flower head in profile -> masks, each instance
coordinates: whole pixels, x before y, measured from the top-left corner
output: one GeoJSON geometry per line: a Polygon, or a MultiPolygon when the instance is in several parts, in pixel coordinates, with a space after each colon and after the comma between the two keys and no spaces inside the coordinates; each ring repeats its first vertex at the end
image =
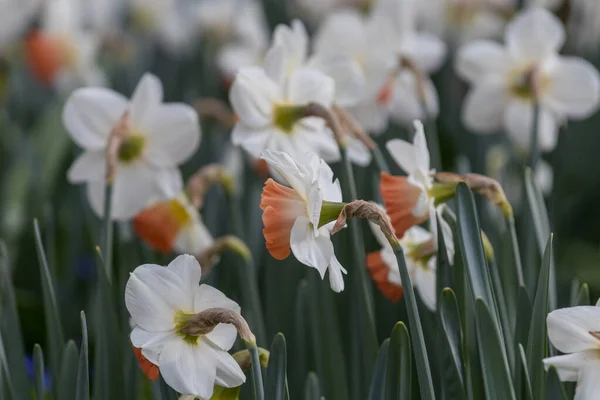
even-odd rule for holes
{"type": "Polygon", "coordinates": [[[538,144],[543,151],[555,148],[558,134],[558,126],[569,118],[578,119],[588,118],[597,108],[600,101],[600,76],[596,68],[582,58],[558,56],[565,39],[565,32],[561,22],[548,11],[534,8],[521,13],[507,27],[504,38],[505,46],[489,41],[475,41],[464,46],[458,53],[456,68],[459,75],[473,85],[463,105],[463,120],[466,126],[476,132],[484,134],[496,132],[504,128],[513,142],[520,148],[528,149],[531,141],[535,102],[539,103],[538,126],[538,144]]]}
{"type": "Polygon", "coordinates": [[[193,256],[183,255],[178,257],[166,267],[148,264],[137,267],[131,274],[125,288],[125,303],[135,325],[129,337],[134,347],[141,349],[141,355],[150,363],[156,366],[166,383],[180,393],[191,394],[206,399],[212,397],[214,385],[229,387],[239,386],[245,382],[245,376],[238,364],[228,352],[232,347],[237,335],[236,327],[228,323],[221,323],[200,332],[188,329],[195,316],[216,309],[239,314],[240,307],[218,290],[207,285],[199,285],[201,274],[200,266],[193,256]]]}
{"type": "Polygon", "coordinates": [[[433,215],[435,198],[431,192],[433,185],[432,171],[430,169],[430,157],[422,123],[416,120],[414,124],[416,132],[412,143],[397,139],[390,140],[386,146],[392,157],[408,176],[393,176],[387,173],[382,173],[380,187],[386,210],[398,237],[402,238],[405,232],[412,227],[428,220],[433,215]]]}
{"type": "Polygon", "coordinates": [[[567,354],[544,359],[544,364],[547,370],[550,366],[556,367],[559,377],[563,381],[572,381],[577,382],[577,388],[575,396],[575,400],[589,400],[596,399],[600,390],[600,301],[594,306],[581,306],[559,309],[551,312],[547,318],[548,335],[552,345],[562,352],[567,354]]]}
{"type": "Polygon", "coordinates": [[[304,111],[307,104],[314,102],[328,108],[333,104],[335,88],[334,80],[314,68],[302,67],[295,69],[284,82],[280,82],[260,67],[249,67],[240,69],[230,90],[230,98],[233,108],[239,119],[232,132],[232,142],[240,146],[253,157],[259,158],[264,150],[283,151],[294,157],[309,152],[314,152],[327,160],[339,159],[339,150],[331,131],[327,128],[323,119],[316,117],[304,117],[304,111]]]}
{"type": "Polygon", "coordinates": [[[91,87],[78,89],[68,99],[63,112],[63,122],[71,137],[84,151],[75,161],[68,171],[68,178],[71,183],[87,183],[88,198],[95,213],[101,217],[104,212],[104,194],[108,164],[107,159],[109,140],[116,129],[119,136],[118,148],[109,150],[116,152],[115,165],[110,165],[113,170],[111,216],[115,220],[128,220],[147,205],[148,199],[161,195],[160,186],[171,185],[173,180],[181,180],[177,166],[185,161],[195,152],[200,140],[200,130],[196,113],[190,106],[176,103],[162,104],[162,85],[156,76],[147,74],[142,77],[130,101],[120,94],[108,89],[91,87]]]}
{"type": "Polygon", "coordinates": [[[263,211],[264,234],[267,248],[273,257],[280,260],[287,258],[291,251],[301,263],[318,270],[323,279],[328,270],[330,285],[337,293],[344,289],[343,273],[347,273],[334,254],[333,244],[330,238],[335,221],[343,205],[339,180],[333,180],[333,173],[329,166],[314,153],[308,153],[295,159],[283,152],[266,151],[262,158],[280,175],[290,187],[278,183],[271,179],[267,180],[262,194],[261,207],[263,211]],[[323,217],[330,208],[334,210],[328,223],[321,224],[323,217]]]}
{"type": "MultiPolygon", "coordinates": [[[[438,246],[437,241],[437,224],[433,220],[431,226],[435,229],[431,232],[419,226],[414,226],[406,231],[400,242],[404,254],[411,280],[425,305],[432,310],[436,310],[436,270],[438,246]]],[[[374,235],[382,247],[380,251],[371,252],[367,256],[367,266],[373,279],[382,293],[393,302],[399,301],[403,295],[403,289],[397,260],[392,247],[379,226],[370,221],[370,226],[374,235]]],[[[454,254],[454,244],[450,226],[440,217],[441,228],[449,259],[453,264],[454,254]]]]}

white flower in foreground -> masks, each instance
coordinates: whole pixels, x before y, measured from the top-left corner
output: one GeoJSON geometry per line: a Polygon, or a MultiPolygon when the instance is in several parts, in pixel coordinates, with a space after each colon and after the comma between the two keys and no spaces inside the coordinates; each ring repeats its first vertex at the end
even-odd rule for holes
{"type": "Polygon", "coordinates": [[[82,88],[75,91],[68,99],[63,112],[63,122],[72,139],[85,150],[76,160],[68,171],[68,180],[72,183],[88,183],[87,193],[92,208],[97,215],[103,216],[106,167],[106,148],[111,130],[124,118],[126,128],[125,136],[117,151],[117,162],[112,193],[111,213],[114,220],[128,220],[147,205],[148,199],[161,195],[161,187],[168,185],[175,179],[181,180],[177,167],[193,155],[200,141],[200,130],[196,112],[188,105],[176,103],[162,104],[162,85],[156,76],[147,74],[142,77],[130,101],[120,94],[105,88],[82,88]]]}
{"type": "Polygon", "coordinates": [[[597,399],[600,392],[600,301],[594,306],[581,306],[559,309],[550,313],[547,318],[548,334],[552,345],[562,352],[567,354],[544,359],[544,364],[547,370],[550,366],[555,366],[562,381],[577,381],[575,400],[590,400],[597,399]]]}
{"type": "Polygon", "coordinates": [[[283,86],[266,74],[264,70],[258,67],[241,68],[237,75],[230,91],[230,98],[234,112],[240,117],[232,132],[232,143],[240,146],[253,157],[258,158],[266,150],[284,151],[293,157],[312,151],[327,160],[339,160],[338,146],[323,119],[315,117],[301,117],[302,110],[308,103],[315,102],[328,108],[332,105],[334,97],[334,81],[316,69],[303,67],[295,69],[283,86]]]}
{"type": "Polygon", "coordinates": [[[537,81],[537,95],[540,107],[538,121],[538,143],[542,150],[550,150],[555,147],[558,134],[558,126],[568,118],[583,119],[595,112],[600,101],[600,77],[596,68],[586,61],[576,57],[562,57],[557,54],[565,39],[565,32],[559,20],[544,9],[531,9],[517,16],[508,26],[505,35],[505,47],[491,41],[477,41],[464,46],[458,54],[456,68],[458,73],[473,86],[463,105],[463,121],[468,128],[482,134],[495,132],[505,128],[513,142],[521,148],[528,149],[531,141],[533,113],[533,94],[530,83],[532,77],[537,81]]]}
{"type": "MultiPolygon", "coordinates": [[[[436,287],[437,245],[437,229],[430,232],[419,226],[415,226],[407,230],[400,243],[404,253],[408,271],[412,282],[424,303],[431,310],[435,310],[437,303],[436,287]]],[[[371,252],[367,256],[367,266],[374,281],[385,296],[396,303],[403,295],[403,291],[398,264],[394,251],[378,225],[369,222],[373,233],[382,247],[380,251],[371,252]]],[[[450,262],[453,263],[454,257],[454,243],[451,228],[440,215],[439,219],[442,226],[444,240],[450,262]]],[[[436,221],[432,220],[432,227],[437,226],[436,221]]]]}
{"type": "Polygon", "coordinates": [[[214,308],[224,308],[239,313],[240,307],[218,290],[208,285],[199,285],[201,274],[201,267],[193,256],[183,255],[178,257],[166,267],[150,264],[141,265],[132,272],[125,288],[125,303],[135,325],[130,337],[132,344],[141,350],[142,355],[150,362],[158,367],[161,375],[167,384],[180,393],[192,394],[208,400],[212,395],[214,384],[226,387],[237,387],[245,382],[245,376],[238,364],[228,352],[233,345],[237,335],[236,329],[233,325],[220,323],[209,333],[196,336],[181,332],[195,314],[214,308]]]}
{"type": "Polygon", "coordinates": [[[322,209],[325,203],[330,202],[339,203],[343,199],[338,179],[333,180],[333,173],[330,167],[315,154],[309,154],[293,159],[288,154],[281,152],[266,151],[262,158],[283,177],[290,187],[284,186],[268,178],[262,193],[261,208],[263,212],[264,234],[267,248],[273,257],[280,260],[287,258],[291,251],[300,262],[319,271],[322,279],[328,270],[331,288],[337,293],[344,289],[343,274],[347,273],[335,256],[333,244],[330,237],[335,221],[321,226],[319,224],[322,209]]]}
{"type": "Polygon", "coordinates": [[[83,27],[81,4],[74,0],[57,0],[44,3],[41,29],[30,34],[27,39],[27,54],[32,71],[42,83],[55,85],[59,91],[65,94],[80,86],[100,86],[104,84],[105,76],[96,64],[96,60],[101,38],[83,27]]]}
{"type": "Polygon", "coordinates": [[[385,173],[381,174],[380,188],[387,212],[398,237],[402,237],[409,228],[427,221],[434,212],[434,203],[435,199],[430,192],[433,183],[432,172],[430,168],[430,157],[423,126],[420,121],[414,121],[415,135],[412,143],[397,139],[389,140],[386,146],[392,157],[408,176],[395,176],[385,173]]]}

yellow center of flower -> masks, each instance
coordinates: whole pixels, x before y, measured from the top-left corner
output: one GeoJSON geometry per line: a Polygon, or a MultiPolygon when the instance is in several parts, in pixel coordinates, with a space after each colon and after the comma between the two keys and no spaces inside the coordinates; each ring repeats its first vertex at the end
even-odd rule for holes
{"type": "MultiPolygon", "coordinates": [[[[529,101],[533,100],[534,93],[533,89],[532,76],[534,73],[535,66],[528,65],[530,66],[518,68],[510,72],[510,94],[515,97],[522,100],[529,101]]],[[[541,73],[534,79],[537,79],[538,93],[538,98],[549,86],[549,77],[541,73]]]]}
{"type": "Polygon", "coordinates": [[[287,134],[292,134],[294,126],[303,116],[304,106],[298,106],[282,104],[275,104],[273,110],[273,124],[277,127],[282,131],[287,134]]]}
{"type": "Polygon", "coordinates": [[[72,40],[65,36],[57,39],[57,45],[60,56],[61,61],[64,66],[70,68],[75,68],[79,60],[79,54],[72,40]]]}
{"type": "Polygon", "coordinates": [[[191,222],[192,218],[190,214],[183,204],[177,199],[173,199],[169,201],[169,205],[172,215],[178,226],[182,226],[190,222],[191,222]]]}
{"type": "Polygon", "coordinates": [[[185,342],[191,345],[197,345],[200,336],[185,334],[180,331],[188,324],[195,314],[189,313],[180,310],[175,313],[174,317],[175,327],[176,334],[182,338],[185,342]]]}
{"type": "Polygon", "coordinates": [[[145,146],[145,139],[142,135],[136,134],[129,134],[123,141],[119,147],[117,155],[119,160],[124,163],[131,163],[135,161],[140,157],[145,146]]]}

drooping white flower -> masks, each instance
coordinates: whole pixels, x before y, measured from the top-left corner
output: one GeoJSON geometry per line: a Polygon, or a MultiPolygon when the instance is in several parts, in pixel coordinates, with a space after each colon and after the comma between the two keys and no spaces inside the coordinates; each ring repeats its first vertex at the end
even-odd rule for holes
{"type": "MultiPolygon", "coordinates": [[[[411,280],[425,305],[431,310],[435,310],[437,305],[436,280],[437,253],[438,249],[437,240],[437,222],[433,219],[430,227],[435,228],[431,232],[419,226],[414,226],[407,230],[400,242],[404,254],[411,280]]],[[[403,289],[397,260],[392,247],[378,225],[370,222],[371,230],[382,247],[380,251],[371,252],[367,256],[367,266],[372,277],[378,287],[387,298],[396,302],[403,296],[403,289]]],[[[444,241],[451,265],[454,259],[454,244],[451,228],[444,219],[440,216],[439,220],[441,224],[444,241]]]]}
{"type": "Polygon", "coordinates": [[[68,94],[74,89],[81,86],[103,86],[105,79],[104,74],[95,63],[100,43],[100,37],[83,27],[83,15],[80,2],[73,0],[57,0],[44,3],[41,29],[30,34],[27,39],[27,54],[30,66],[34,74],[42,83],[55,85],[62,94],[68,94]]]}
{"type": "Polygon", "coordinates": [[[577,381],[575,400],[589,400],[596,399],[600,390],[600,301],[594,306],[581,306],[559,309],[551,312],[547,318],[548,335],[552,345],[562,352],[567,354],[544,359],[544,364],[547,370],[550,366],[555,366],[562,381],[577,381]]]}
{"type": "Polygon", "coordinates": [[[585,60],[575,57],[562,57],[557,54],[565,39],[565,32],[559,20],[545,9],[530,9],[517,16],[508,26],[505,35],[505,47],[491,41],[477,41],[464,46],[458,54],[456,68],[458,73],[473,86],[465,100],[462,117],[466,126],[476,132],[484,134],[498,131],[504,128],[513,142],[520,148],[528,149],[531,141],[533,114],[533,94],[530,83],[534,78],[537,88],[537,97],[540,106],[538,120],[538,144],[543,151],[555,148],[558,134],[558,126],[569,118],[584,119],[591,115],[597,108],[600,101],[600,77],[597,70],[585,60]]]}
{"type": "Polygon", "coordinates": [[[420,121],[414,121],[415,135],[412,143],[397,139],[390,140],[386,146],[395,162],[401,167],[408,176],[394,176],[382,172],[380,187],[385,206],[397,236],[401,238],[408,229],[429,219],[434,212],[434,204],[435,198],[429,193],[433,183],[432,172],[430,168],[430,157],[423,126],[420,121]]]}
{"type": "Polygon", "coordinates": [[[315,102],[329,108],[332,104],[334,97],[334,83],[332,79],[313,68],[302,67],[295,69],[283,85],[275,80],[260,67],[246,67],[239,71],[230,91],[230,98],[233,108],[239,119],[232,132],[232,142],[240,146],[253,157],[259,158],[264,150],[284,151],[293,157],[313,151],[328,161],[339,159],[339,149],[330,131],[326,126],[324,120],[316,117],[303,117],[299,114],[304,106],[311,102],[315,102]]]}
{"type": "Polygon", "coordinates": [[[240,307],[218,290],[208,285],[199,285],[201,274],[201,267],[193,256],[183,255],[178,257],[166,267],[150,264],[141,265],[131,273],[125,289],[125,303],[135,325],[130,337],[132,344],[141,350],[142,355],[150,362],[158,367],[161,375],[167,384],[180,393],[192,394],[208,400],[212,395],[214,383],[226,387],[237,387],[245,382],[245,376],[238,364],[228,352],[233,345],[237,335],[236,329],[233,325],[220,323],[209,333],[197,336],[186,334],[181,331],[194,315],[211,308],[224,308],[239,313],[240,307]]]}
{"type": "Polygon", "coordinates": [[[269,166],[278,172],[290,187],[279,184],[271,179],[267,180],[262,194],[261,207],[263,211],[264,234],[267,248],[273,257],[280,260],[288,257],[291,251],[301,263],[318,270],[322,279],[328,270],[331,288],[338,293],[344,289],[343,275],[346,271],[337,260],[330,237],[335,221],[321,226],[319,222],[324,202],[341,202],[342,196],[339,181],[333,179],[333,173],[330,167],[314,153],[309,153],[294,159],[286,153],[266,150],[263,156],[269,166]]]}
{"type": "Polygon", "coordinates": [[[106,168],[106,148],[110,132],[117,123],[125,117],[126,133],[117,153],[117,163],[112,193],[112,218],[118,220],[128,220],[147,205],[148,199],[161,196],[161,187],[177,179],[181,180],[177,166],[183,163],[195,152],[200,140],[200,130],[196,112],[188,105],[177,103],[162,104],[162,85],[156,76],[147,73],[141,79],[130,101],[120,94],[105,88],[82,88],[75,91],[68,99],[63,112],[63,123],[74,142],[85,150],[68,170],[68,178],[71,183],[88,183],[87,194],[92,208],[97,215],[102,216],[104,212],[104,192],[106,168]]]}

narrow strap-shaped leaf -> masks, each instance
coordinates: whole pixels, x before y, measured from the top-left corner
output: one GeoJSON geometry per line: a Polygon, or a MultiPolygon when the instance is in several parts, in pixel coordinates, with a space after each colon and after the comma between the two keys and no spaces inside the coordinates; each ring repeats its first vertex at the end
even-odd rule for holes
{"type": "Polygon", "coordinates": [[[563,384],[560,380],[556,367],[551,366],[547,372],[546,387],[546,400],[567,400],[568,398],[563,384]]]}
{"type": "Polygon", "coordinates": [[[396,257],[399,267],[401,281],[404,289],[405,302],[409,319],[409,325],[413,342],[416,366],[422,400],[435,400],[435,395],[426,347],[418,310],[416,298],[402,249],[398,247],[395,251],[396,257]]]}
{"type": "Polygon", "coordinates": [[[508,315],[508,306],[506,302],[502,286],[500,275],[498,270],[498,266],[495,260],[490,260],[488,263],[494,296],[498,309],[500,320],[500,325],[502,332],[508,359],[509,365],[513,366],[515,358],[514,349],[515,346],[511,322],[508,315]]]}
{"type": "Polygon", "coordinates": [[[59,377],[61,379],[57,382],[58,386],[56,391],[58,394],[58,398],[62,400],[74,400],[76,396],[77,381],[78,361],[79,357],[76,345],[75,345],[74,341],[70,340],[65,348],[62,358],[62,363],[59,377]]]}
{"type": "Polygon", "coordinates": [[[368,400],[383,400],[385,386],[386,376],[386,371],[388,354],[388,350],[390,342],[389,338],[384,340],[384,341],[380,347],[377,357],[371,381],[368,400]]]}
{"type": "MultiPolygon", "coordinates": [[[[529,207],[531,212],[531,217],[539,250],[539,254],[543,255],[545,250],[547,239],[550,235],[551,229],[549,218],[543,196],[536,185],[532,170],[528,167],[525,172],[525,185],[529,207]]],[[[556,278],[555,268],[552,264],[550,267],[549,290],[549,311],[553,310],[557,307],[556,278]]]]}
{"type": "Polygon", "coordinates": [[[480,362],[483,375],[484,387],[487,400],[496,400],[505,399],[516,400],[515,393],[505,353],[503,349],[503,344],[499,330],[495,319],[485,301],[478,297],[475,302],[475,318],[480,362]]]}
{"type": "Polygon", "coordinates": [[[499,325],[498,313],[493,294],[489,273],[485,259],[479,224],[472,192],[465,183],[459,183],[457,189],[458,223],[458,240],[461,250],[468,278],[470,290],[471,290],[475,299],[480,298],[485,302],[490,310],[495,321],[499,325]]]}
{"type": "Polygon", "coordinates": [[[520,377],[521,381],[521,394],[520,399],[527,400],[533,400],[533,396],[532,392],[531,381],[528,370],[527,366],[527,362],[525,352],[523,347],[519,342],[518,347],[518,361],[519,363],[517,369],[521,371],[520,377]]]}
{"type": "MultiPolygon", "coordinates": [[[[524,286],[518,288],[517,310],[517,314],[515,327],[514,340],[516,344],[527,343],[529,335],[529,327],[531,319],[532,307],[528,293],[524,286]]],[[[516,388],[518,394],[522,392],[520,377],[518,370],[515,367],[513,381],[519,384],[516,388]]],[[[517,345],[515,345],[515,354],[519,354],[519,349],[517,345]]]]}
{"type": "Polygon", "coordinates": [[[448,288],[452,287],[452,279],[451,266],[449,260],[445,242],[439,217],[436,212],[437,236],[438,250],[437,254],[436,283],[436,294],[440,294],[444,288],[448,288]]]}
{"type": "Polygon", "coordinates": [[[246,346],[250,353],[251,357],[251,365],[252,381],[254,389],[254,400],[265,400],[264,387],[264,383],[263,383],[261,366],[257,347],[255,343],[245,342],[246,346]]]}
{"type": "Polygon", "coordinates": [[[464,341],[462,328],[457,301],[452,289],[446,288],[441,293],[438,303],[438,311],[441,327],[443,331],[442,340],[442,344],[446,350],[446,355],[451,361],[447,375],[454,376],[456,380],[453,384],[459,386],[460,393],[453,393],[454,398],[464,398],[466,394],[464,387],[464,380],[462,354],[463,354],[464,341]]]}
{"type": "Polygon", "coordinates": [[[34,369],[35,382],[36,400],[44,400],[45,391],[44,382],[45,374],[44,363],[44,359],[42,349],[37,343],[34,347],[33,351],[34,369]]]}
{"type": "MultiPolygon", "coordinates": [[[[19,397],[15,391],[14,385],[11,375],[11,371],[10,371],[5,352],[5,346],[3,341],[2,332],[0,332],[0,382],[5,381],[2,383],[6,383],[7,388],[2,388],[0,383],[0,394],[4,395],[7,391],[11,399],[25,399],[29,400],[30,396],[19,397]]],[[[29,389],[29,385],[28,385],[22,390],[29,389]]]]}
{"type": "Polygon", "coordinates": [[[305,397],[304,395],[305,400],[320,400],[321,398],[320,386],[318,376],[314,372],[310,372],[307,377],[305,385],[305,397]]]}
{"type": "Polygon", "coordinates": [[[533,304],[532,313],[529,328],[529,333],[526,352],[527,356],[527,364],[531,380],[533,399],[542,399],[545,387],[543,366],[540,360],[548,356],[546,319],[548,312],[549,281],[551,265],[553,262],[552,235],[550,235],[545,250],[540,271],[535,298],[533,304]]]}
{"type": "Polygon", "coordinates": [[[284,400],[286,391],[287,379],[286,371],[287,369],[287,356],[286,341],[284,336],[282,333],[278,333],[273,340],[270,350],[270,355],[265,384],[265,393],[266,399],[279,400],[284,400]]]}
{"type": "Polygon", "coordinates": [[[398,322],[392,331],[389,346],[387,359],[385,383],[385,400],[394,400],[411,399],[412,366],[411,361],[411,349],[410,340],[407,328],[402,322],[398,322]]]}
{"type": "Polygon", "coordinates": [[[588,283],[583,283],[581,286],[574,303],[572,306],[588,306],[591,304],[590,297],[589,288],[587,284],[588,283]]]}
{"type": "Polygon", "coordinates": [[[88,349],[88,337],[86,316],[83,310],[80,314],[82,336],[80,353],[79,356],[79,363],[77,373],[77,383],[76,400],[89,400],[90,396],[89,385],[89,372],[88,349]]]}
{"type": "Polygon", "coordinates": [[[38,258],[40,265],[41,282],[47,333],[47,339],[48,351],[52,374],[59,374],[62,352],[65,344],[60,316],[57,304],[54,287],[44,249],[38,222],[36,218],[33,223],[34,229],[36,246],[38,258]]]}
{"type": "Polygon", "coordinates": [[[22,335],[11,276],[8,251],[4,242],[0,241],[0,334],[3,338],[5,352],[6,358],[6,362],[10,367],[11,384],[16,392],[17,399],[27,399],[30,397],[28,392],[29,382],[25,366],[25,359],[22,335]]]}

